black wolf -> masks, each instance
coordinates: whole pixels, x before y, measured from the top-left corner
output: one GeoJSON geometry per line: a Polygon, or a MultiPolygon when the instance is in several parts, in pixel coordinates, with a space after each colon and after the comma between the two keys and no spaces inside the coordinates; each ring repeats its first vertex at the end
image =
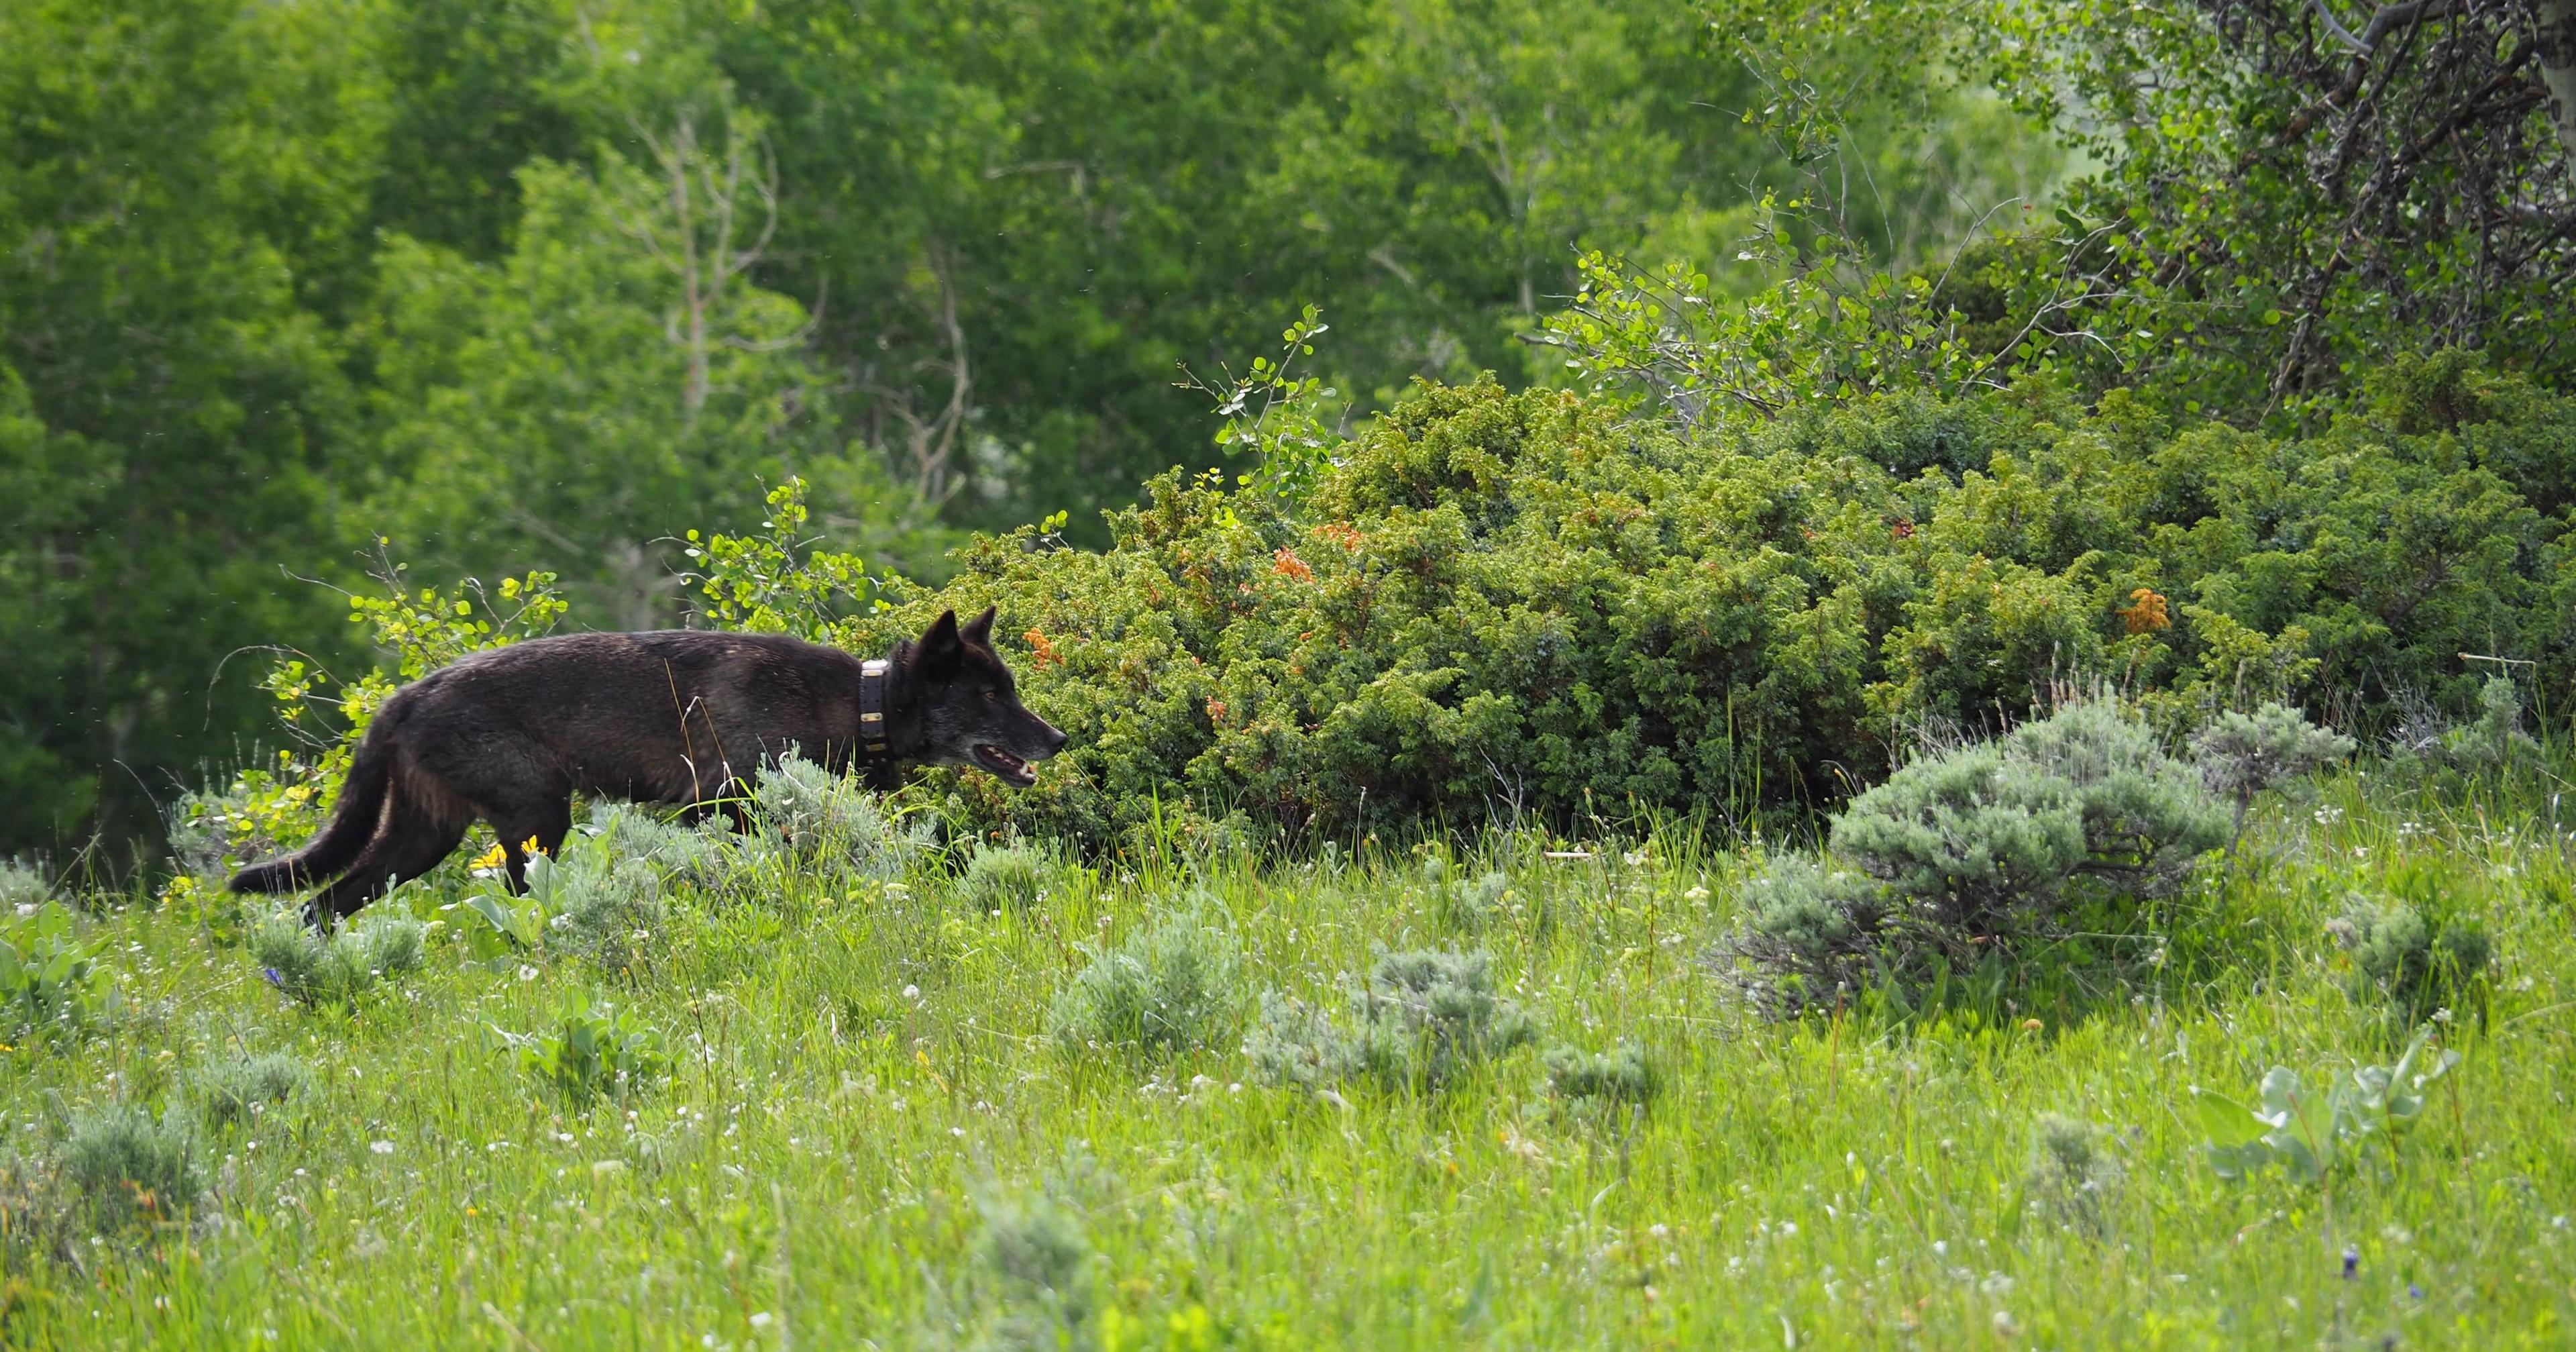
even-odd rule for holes
{"type": "Polygon", "coordinates": [[[476,818],[491,822],[504,846],[511,885],[522,887],[527,841],[553,854],[569,831],[574,792],[707,809],[733,800],[763,765],[793,752],[840,772],[861,755],[872,787],[893,788],[908,764],[974,765],[1019,788],[1036,782],[1031,764],[1060,750],[1066,736],[1020,703],[1011,673],[990,645],[990,608],[961,628],[953,611],[944,612],[919,641],[898,643],[881,676],[882,731],[862,732],[863,660],[842,651],[776,635],[694,631],[577,634],[536,639],[467,656],[400,689],[387,699],[359,743],[328,827],[301,851],[242,870],[229,883],[234,892],[297,891],[339,874],[306,908],[317,926],[353,913],[397,879],[419,877],[447,857],[476,818]]]}

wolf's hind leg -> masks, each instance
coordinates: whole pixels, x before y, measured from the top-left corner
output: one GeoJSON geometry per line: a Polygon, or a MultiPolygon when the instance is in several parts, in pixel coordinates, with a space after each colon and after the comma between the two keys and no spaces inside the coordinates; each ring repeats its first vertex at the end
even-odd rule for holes
{"type": "Polygon", "coordinates": [[[455,814],[441,814],[399,785],[383,822],[351,869],[316,896],[307,909],[307,919],[320,928],[356,911],[386,891],[390,883],[421,877],[445,859],[461,841],[469,820],[455,814]]]}

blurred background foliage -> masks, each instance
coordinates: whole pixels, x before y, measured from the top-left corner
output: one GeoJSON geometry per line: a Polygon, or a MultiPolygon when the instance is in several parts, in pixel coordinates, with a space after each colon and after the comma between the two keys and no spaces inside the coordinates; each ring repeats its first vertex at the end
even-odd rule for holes
{"type": "MultiPolygon", "coordinates": [[[[0,853],[102,842],[111,867],[156,834],[155,801],[251,758],[276,728],[259,680],[274,644],[345,680],[377,660],[332,588],[371,591],[370,560],[406,559],[422,582],[555,572],[580,625],[634,628],[686,620],[682,529],[760,530],[766,487],[800,477],[821,543],[934,585],[968,536],[1066,513],[1058,540],[1107,545],[1107,518],[1168,467],[1250,469],[1258,437],[1214,446],[1207,388],[1314,305],[1330,325],[1302,400],[1316,425],[1354,433],[1422,381],[1592,388],[1666,435],[1709,436],[1701,411],[1914,392],[1952,401],[2014,390],[2092,411],[2110,389],[2162,429],[2211,418],[2277,437],[2325,427],[2389,354],[2478,349],[2474,376],[2427,375],[2432,393],[2498,387],[2525,401],[2567,388],[2573,131],[2548,101],[2570,55],[2547,41],[2560,0],[2381,6],[2263,3],[1803,6],[1791,0],[1349,0],[1073,5],[1057,0],[303,0],[248,6],[205,0],[21,0],[0,13],[0,635],[0,853]]],[[[2538,512],[2564,514],[2568,467],[2539,464],[2514,485],[2538,512]]],[[[2493,419],[2437,409],[2411,436],[2493,419]]],[[[2512,478],[2513,445],[2472,456],[2512,478]]]]}

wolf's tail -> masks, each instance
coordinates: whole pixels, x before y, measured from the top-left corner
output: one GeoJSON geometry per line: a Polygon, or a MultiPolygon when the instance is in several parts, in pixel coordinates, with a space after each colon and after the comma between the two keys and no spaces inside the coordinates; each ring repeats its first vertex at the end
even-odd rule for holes
{"type": "Polygon", "coordinates": [[[381,710],[355,751],[332,817],[323,832],[299,851],[238,871],[228,883],[234,893],[276,893],[303,890],[350,867],[374,835],[388,795],[395,756],[392,710],[381,710]]]}

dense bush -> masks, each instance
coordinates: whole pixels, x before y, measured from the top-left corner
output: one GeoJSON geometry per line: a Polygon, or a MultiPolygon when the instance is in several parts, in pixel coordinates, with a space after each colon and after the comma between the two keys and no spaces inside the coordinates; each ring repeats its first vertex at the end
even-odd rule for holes
{"type": "MultiPolygon", "coordinates": [[[[731,832],[715,818],[694,826],[672,822],[650,809],[627,804],[595,803],[591,820],[580,833],[596,843],[601,856],[611,860],[632,860],[644,863],[668,878],[688,880],[702,886],[714,886],[727,868],[724,856],[731,832]]],[[[568,859],[580,851],[567,849],[568,859]]]]}
{"type": "MultiPolygon", "coordinates": [[[[2451,358],[2395,363],[2367,407],[2300,441],[2208,425],[2181,434],[2116,390],[2086,411],[2042,385],[1954,400],[1898,393],[1678,430],[1608,399],[1480,385],[1426,389],[1346,442],[1305,498],[1166,474],[1146,504],[1111,514],[1112,547],[1077,551],[1035,527],[970,545],[946,589],[875,576],[849,555],[800,554],[801,487],[773,494],[769,535],[704,538],[698,584],[718,620],[882,652],[947,607],[1001,606],[1001,642],[1029,702],[1073,736],[1031,790],[948,769],[928,776],[963,826],[1096,849],[1282,844],[1499,821],[1585,829],[1647,813],[1715,814],[1737,824],[1782,805],[1823,806],[1872,779],[1928,730],[1993,730],[2069,686],[2116,682],[2171,736],[2245,709],[2222,780],[2242,805],[2262,777],[2330,755],[2340,743],[2268,744],[2263,704],[2323,706],[2363,733],[2430,724],[2416,713],[2478,720],[2425,746],[2447,764],[2520,746],[2474,656],[2534,662],[2546,708],[2568,707],[2576,652],[2576,403],[2451,358]]],[[[920,831],[817,767],[794,761],[763,778],[750,807],[758,853],[882,874],[922,842],[920,831]]],[[[335,750],[294,773],[245,775],[207,842],[296,837],[333,786],[335,750]]],[[[368,600],[366,614],[414,666],[551,622],[554,602],[453,634],[423,606],[368,600]]],[[[294,714],[310,682],[290,665],[271,680],[294,714]]]]}
{"type": "Polygon", "coordinates": [[[2258,772],[2272,782],[2305,750],[2334,750],[2337,739],[2281,709],[2201,741],[2229,758],[2200,766],[2171,754],[2132,710],[2110,700],[2073,703],[1996,739],[1929,753],[1857,797],[1832,820],[1828,861],[1787,854],[1771,862],[1743,893],[1743,919],[1724,947],[1735,976],[1771,1009],[1794,1011],[1859,995],[1866,987],[1905,989],[2030,958],[2081,933],[2132,934],[2141,922],[2140,902],[2172,892],[2202,855],[2231,839],[2227,811],[2211,786],[2237,787],[2258,772]]]}
{"type": "Polygon", "coordinates": [[[612,971],[634,967],[667,915],[660,874],[646,861],[631,857],[595,856],[589,867],[557,870],[567,876],[559,895],[560,907],[547,918],[546,946],[579,956],[612,971]]]}
{"type": "Polygon", "coordinates": [[[2114,702],[2086,700],[2016,728],[2001,738],[1918,759],[1855,799],[1832,820],[1831,846],[1912,903],[1915,920],[1967,937],[2006,934],[2019,910],[2049,908],[2078,878],[2101,878],[2122,891],[2150,895],[2170,889],[2202,852],[2225,841],[2224,826],[2193,766],[2168,754],[2145,725],[2114,702]]]}
{"type": "Polygon", "coordinates": [[[2209,789],[2234,801],[2234,827],[2240,835],[2255,794],[2301,777],[2351,754],[2358,745],[2350,738],[2310,723],[2294,710],[2269,701],[2251,713],[2225,710],[2193,738],[2192,747],[2209,789]]]}
{"type": "Polygon", "coordinates": [[[2208,425],[2180,434],[2116,391],[2089,413],[2038,388],[1947,402],[1893,395],[1765,420],[1714,421],[1686,438],[1606,402],[1486,386],[1428,389],[1348,442],[1305,506],[1174,474],[1156,481],[1151,503],[1112,515],[1114,546],[1099,553],[1061,548],[1033,528],[969,547],[950,588],[888,587],[889,609],[840,623],[838,641],[876,651],[948,606],[1001,605],[1005,646],[1032,704],[1072,733],[1072,746],[1023,793],[965,774],[950,782],[977,821],[1113,847],[1143,841],[1156,820],[1294,839],[1532,815],[1553,825],[1640,809],[1743,815],[1766,801],[1826,801],[1871,778],[1924,726],[1994,727],[2064,682],[2107,677],[2138,693],[2167,731],[2269,700],[2336,704],[2337,720],[2384,727],[2406,697],[2467,714],[2481,692],[2463,652],[2535,659],[2559,690],[2576,657],[2576,534],[2560,479],[2576,447],[2576,405],[2455,361],[2433,377],[2397,371],[2375,409],[2294,441],[2208,425]]]}

